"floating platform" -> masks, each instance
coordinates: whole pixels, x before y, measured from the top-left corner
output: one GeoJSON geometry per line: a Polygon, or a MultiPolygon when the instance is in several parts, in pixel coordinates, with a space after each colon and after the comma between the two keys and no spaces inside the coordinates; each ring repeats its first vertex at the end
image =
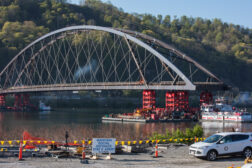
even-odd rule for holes
{"type": "Polygon", "coordinates": [[[125,118],[121,118],[107,117],[102,117],[102,120],[112,121],[127,122],[140,122],[144,123],[151,122],[151,120],[143,119],[135,119],[125,118]]]}
{"type": "Polygon", "coordinates": [[[156,120],[149,119],[145,119],[129,118],[124,118],[108,117],[102,117],[103,122],[104,121],[108,121],[123,122],[135,122],[146,123],[161,122],[194,122],[194,120],[190,119],[165,119],[167,120],[162,119],[156,120]]]}

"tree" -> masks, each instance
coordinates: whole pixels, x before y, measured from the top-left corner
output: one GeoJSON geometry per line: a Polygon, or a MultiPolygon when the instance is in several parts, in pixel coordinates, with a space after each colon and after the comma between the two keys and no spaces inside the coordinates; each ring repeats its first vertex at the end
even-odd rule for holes
{"type": "Polygon", "coordinates": [[[39,37],[48,32],[48,29],[47,29],[42,26],[36,26],[36,24],[34,22],[30,21],[26,21],[22,23],[18,22],[5,22],[5,23],[0,34],[0,38],[4,45],[10,47],[16,47],[17,49],[21,49],[26,45],[32,41],[36,39],[35,38],[39,37]]]}
{"type": "Polygon", "coordinates": [[[58,3],[64,3],[68,2],[68,0],[54,0],[58,3]]]}
{"type": "Polygon", "coordinates": [[[161,25],[163,21],[162,16],[163,15],[158,15],[157,18],[158,24],[161,25]]]}
{"type": "Polygon", "coordinates": [[[163,25],[166,25],[164,26],[169,27],[171,23],[171,20],[170,15],[166,15],[163,21],[163,25]]]}
{"type": "Polygon", "coordinates": [[[222,41],[223,37],[223,36],[222,32],[218,32],[218,33],[215,38],[215,41],[218,43],[222,41]]]}

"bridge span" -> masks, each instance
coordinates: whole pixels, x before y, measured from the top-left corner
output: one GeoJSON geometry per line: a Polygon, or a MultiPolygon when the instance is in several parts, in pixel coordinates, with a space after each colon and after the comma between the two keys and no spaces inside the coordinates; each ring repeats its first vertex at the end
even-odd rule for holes
{"type": "Polygon", "coordinates": [[[148,90],[194,90],[198,89],[207,90],[221,90],[229,88],[226,84],[196,61],[174,47],[159,40],[144,34],[128,30],[86,25],[80,26],[73,26],[60,29],[49,33],[39,38],[28,45],[14,57],[0,73],[0,94],[7,94],[31,92],[65,91],[68,90],[96,90],[131,89],[148,90]]]}

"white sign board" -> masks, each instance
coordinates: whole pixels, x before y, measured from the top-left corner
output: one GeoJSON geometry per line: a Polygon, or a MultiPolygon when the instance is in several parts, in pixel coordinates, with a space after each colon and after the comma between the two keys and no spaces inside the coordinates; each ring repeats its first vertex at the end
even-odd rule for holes
{"type": "Polygon", "coordinates": [[[112,138],[111,139],[103,138],[93,138],[92,145],[92,153],[115,153],[115,143],[116,139],[112,138]]]}

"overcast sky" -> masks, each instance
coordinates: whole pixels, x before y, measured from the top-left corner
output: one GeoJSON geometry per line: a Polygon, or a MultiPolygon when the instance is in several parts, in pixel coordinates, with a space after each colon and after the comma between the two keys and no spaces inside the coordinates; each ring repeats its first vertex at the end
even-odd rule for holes
{"type": "MultiPolygon", "coordinates": [[[[110,0],[111,3],[116,6],[123,9],[125,12],[134,13],[141,13],[139,14],[147,13],[151,14],[156,15],[160,14],[164,16],[166,15],[175,16],[179,17],[185,15],[189,17],[200,17],[210,19],[218,18],[225,22],[241,25],[245,27],[252,28],[252,0],[110,0]]],[[[80,0],[71,0],[72,3],[78,4],[80,0]]],[[[103,2],[107,2],[107,0],[102,0],[103,2]]]]}

